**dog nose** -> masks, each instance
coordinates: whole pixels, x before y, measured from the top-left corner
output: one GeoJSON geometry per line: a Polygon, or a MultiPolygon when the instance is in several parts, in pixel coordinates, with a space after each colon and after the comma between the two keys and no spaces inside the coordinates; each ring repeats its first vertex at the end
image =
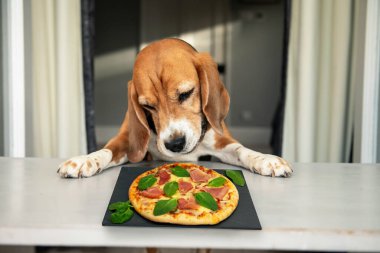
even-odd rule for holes
{"type": "Polygon", "coordinates": [[[174,139],[169,142],[165,142],[165,144],[164,144],[167,149],[173,152],[178,152],[182,151],[185,145],[186,141],[185,136],[174,139]]]}

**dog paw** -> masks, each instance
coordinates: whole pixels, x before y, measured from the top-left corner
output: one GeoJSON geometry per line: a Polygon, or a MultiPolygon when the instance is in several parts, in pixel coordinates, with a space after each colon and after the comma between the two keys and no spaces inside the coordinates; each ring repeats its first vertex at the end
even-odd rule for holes
{"type": "Polygon", "coordinates": [[[79,157],[74,157],[66,161],[60,165],[58,171],[57,171],[61,177],[70,178],[90,177],[100,171],[99,163],[96,162],[92,157],[86,156],[77,156],[79,157]]]}
{"type": "Polygon", "coordinates": [[[88,177],[92,176],[97,173],[98,173],[108,165],[112,158],[112,151],[105,149],[100,150],[88,155],[74,157],[68,160],[61,164],[60,164],[59,168],[57,172],[61,177],[68,178],[75,178],[88,177]]]}
{"type": "Polygon", "coordinates": [[[260,164],[259,162],[260,174],[263,175],[270,175],[273,177],[287,177],[291,175],[293,171],[291,166],[287,161],[282,158],[273,155],[263,154],[262,162],[260,164]]]}
{"type": "Polygon", "coordinates": [[[257,173],[261,175],[276,177],[288,177],[292,174],[293,170],[291,166],[287,161],[282,158],[272,155],[259,153],[252,151],[244,155],[245,156],[242,160],[244,161],[244,166],[248,169],[257,173]]]}

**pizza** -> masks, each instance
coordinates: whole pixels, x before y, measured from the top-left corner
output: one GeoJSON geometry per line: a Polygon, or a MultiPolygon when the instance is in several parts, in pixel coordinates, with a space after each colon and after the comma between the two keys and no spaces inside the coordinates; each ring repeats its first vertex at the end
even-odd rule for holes
{"type": "Polygon", "coordinates": [[[135,210],[142,216],[152,221],[156,222],[189,225],[211,225],[216,224],[229,217],[234,211],[238,205],[239,197],[238,191],[234,184],[226,177],[211,169],[191,163],[174,163],[172,164],[166,164],[143,173],[136,178],[132,183],[129,189],[129,199],[135,210]]]}

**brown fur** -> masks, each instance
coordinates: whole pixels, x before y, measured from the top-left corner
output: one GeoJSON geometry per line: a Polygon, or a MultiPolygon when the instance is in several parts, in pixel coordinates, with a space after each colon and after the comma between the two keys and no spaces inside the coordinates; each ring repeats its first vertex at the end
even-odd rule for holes
{"type": "Polygon", "coordinates": [[[105,147],[113,152],[113,161],[119,161],[126,153],[130,162],[139,162],[145,157],[150,136],[150,131],[141,102],[155,108],[154,110],[148,109],[151,114],[156,128],[158,132],[167,126],[170,117],[175,118],[185,117],[196,125],[201,125],[202,113],[212,128],[216,131],[216,148],[221,148],[235,141],[230,135],[223,121],[228,113],[230,98],[219,77],[216,64],[208,53],[197,53],[191,46],[181,40],[173,39],[165,39],[151,44],[139,53],[135,62],[132,81],[128,83],[128,109],[123,123],[117,136],[110,140],[105,147]],[[178,84],[185,81],[195,84],[193,94],[190,99],[180,106],[177,98],[179,91],[178,84]],[[144,99],[139,102],[139,97],[144,99]]]}
{"type": "Polygon", "coordinates": [[[153,43],[142,50],[138,55],[135,63],[132,80],[128,84],[128,109],[118,134],[107,143],[104,149],[92,153],[85,157],[74,157],[59,167],[58,173],[63,177],[89,177],[105,169],[127,162],[138,162],[148,157],[148,146],[153,158],[175,161],[177,159],[193,161],[201,156],[210,154],[229,164],[241,166],[262,175],[282,176],[286,177],[292,174],[292,168],[286,161],[279,157],[264,154],[248,149],[236,141],[231,135],[224,121],[229,109],[230,98],[219,77],[216,64],[208,53],[199,53],[186,42],[176,39],[165,39],[153,43]]]}

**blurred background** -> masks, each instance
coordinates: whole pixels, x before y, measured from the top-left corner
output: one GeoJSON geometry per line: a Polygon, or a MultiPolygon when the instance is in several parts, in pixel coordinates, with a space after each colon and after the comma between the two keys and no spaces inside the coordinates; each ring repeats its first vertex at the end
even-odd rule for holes
{"type": "Polygon", "coordinates": [[[284,16],[284,1],[259,2],[255,1],[230,1],[222,0],[200,1],[183,1],[171,0],[159,1],[120,1],[112,5],[100,1],[96,2],[95,25],[96,32],[95,41],[95,104],[97,137],[98,143],[103,143],[110,139],[116,132],[125,114],[126,102],[126,81],[131,79],[135,56],[138,51],[153,41],[168,37],[175,37],[183,39],[192,45],[200,52],[209,52],[218,64],[220,74],[232,97],[230,111],[227,123],[236,137],[247,145],[270,152],[269,143],[271,131],[271,124],[280,95],[284,16]],[[104,101],[105,96],[110,99],[104,101]]]}
{"type": "Polygon", "coordinates": [[[380,162],[379,133],[379,72],[378,1],[335,0],[331,1],[243,0],[167,0],[159,1],[147,0],[115,1],[85,0],[1,0],[1,66],[0,155],[20,157],[29,156],[66,158],[91,152],[103,146],[118,130],[127,108],[127,82],[131,79],[134,61],[138,52],[152,41],[168,37],[175,37],[185,40],[201,52],[209,52],[217,62],[220,75],[231,96],[230,112],[226,122],[235,138],[245,145],[258,151],[280,155],[293,162],[380,162]]]}

